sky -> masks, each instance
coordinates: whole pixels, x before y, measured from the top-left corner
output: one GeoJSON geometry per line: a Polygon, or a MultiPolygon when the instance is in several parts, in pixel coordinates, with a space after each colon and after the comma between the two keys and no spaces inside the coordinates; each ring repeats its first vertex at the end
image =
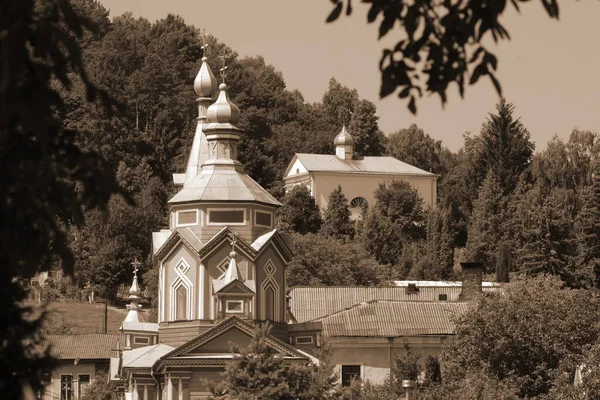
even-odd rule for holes
{"type": "MultiPolygon", "coordinates": [[[[368,24],[366,18],[367,6],[353,0],[354,11],[351,17],[342,16],[334,23],[326,24],[325,20],[333,6],[328,0],[100,0],[113,17],[128,12],[154,21],[165,17],[170,13],[182,16],[186,22],[206,31],[236,50],[241,57],[260,55],[282,73],[289,89],[298,89],[309,102],[320,101],[331,77],[351,88],[356,88],[362,98],[367,98],[377,105],[380,127],[386,134],[416,123],[430,135],[455,152],[463,145],[463,132],[477,133],[499,99],[489,79],[483,77],[476,85],[467,87],[465,99],[460,99],[456,88],[451,86],[446,106],[442,107],[438,96],[425,96],[418,101],[418,116],[413,116],[407,109],[405,100],[391,95],[382,100],[379,96],[380,76],[378,66],[382,49],[393,46],[399,39],[400,29],[392,30],[383,40],[378,40],[378,23],[368,24]]],[[[554,134],[566,140],[574,128],[600,131],[600,25],[596,22],[600,13],[600,2],[592,0],[560,2],[560,21],[549,19],[540,0],[521,4],[520,15],[509,4],[501,21],[510,33],[512,40],[488,47],[499,59],[497,76],[502,84],[504,97],[515,105],[515,113],[529,131],[538,151],[543,149],[554,134]]]]}

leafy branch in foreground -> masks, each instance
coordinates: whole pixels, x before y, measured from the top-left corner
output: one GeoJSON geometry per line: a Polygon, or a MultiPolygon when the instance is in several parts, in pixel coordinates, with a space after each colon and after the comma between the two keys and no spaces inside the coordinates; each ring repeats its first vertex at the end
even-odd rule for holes
{"type": "MultiPolygon", "coordinates": [[[[409,99],[408,108],[415,115],[417,111],[416,99],[423,96],[423,92],[439,95],[443,105],[447,102],[447,88],[452,82],[457,84],[460,96],[464,97],[466,83],[473,85],[482,77],[487,75],[501,97],[502,91],[500,83],[494,74],[498,66],[498,58],[483,45],[487,37],[492,37],[495,43],[501,40],[510,39],[509,33],[499,20],[506,8],[507,1],[485,0],[447,1],[417,0],[412,1],[396,0],[361,0],[371,6],[366,16],[369,23],[379,20],[379,38],[383,37],[398,24],[402,29],[401,38],[393,49],[384,48],[379,65],[381,76],[380,97],[386,97],[399,89],[398,97],[409,99]]],[[[353,12],[352,0],[329,0],[335,5],[326,21],[333,22],[339,18],[345,6],[346,16],[353,12]]],[[[551,18],[559,19],[559,9],[557,0],[542,0],[542,4],[551,18]]],[[[527,0],[510,0],[515,10],[520,11],[519,4],[527,0]]]]}

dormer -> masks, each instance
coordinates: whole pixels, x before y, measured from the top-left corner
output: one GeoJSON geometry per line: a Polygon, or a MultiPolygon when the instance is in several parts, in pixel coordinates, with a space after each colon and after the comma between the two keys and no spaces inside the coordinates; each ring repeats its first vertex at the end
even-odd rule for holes
{"type": "Polygon", "coordinates": [[[244,281],[237,265],[237,253],[233,250],[230,254],[230,261],[227,269],[221,278],[213,281],[215,315],[217,321],[222,320],[231,316],[235,315],[243,319],[253,320],[252,301],[255,295],[255,281],[244,281]]]}

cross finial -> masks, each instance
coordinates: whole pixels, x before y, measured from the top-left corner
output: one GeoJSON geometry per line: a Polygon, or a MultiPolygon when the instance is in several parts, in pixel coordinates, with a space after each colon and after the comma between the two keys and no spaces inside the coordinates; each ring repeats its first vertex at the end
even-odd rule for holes
{"type": "Polygon", "coordinates": [[[236,232],[231,232],[231,240],[232,252],[235,252],[235,248],[237,241],[237,236],[236,232]]]}
{"type": "Polygon", "coordinates": [[[131,264],[134,268],[134,277],[137,277],[137,273],[142,263],[138,261],[137,256],[131,263],[131,264]]]}
{"type": "Polygon", "coordinates": [[[220,70],[220,74],[222,79],[222,83],[225,83],[225,79],[227,75],[226,72],[227,68],[228,68],[226,64],[226,59],[230,57],[230,54],[224,54],[218,57],[221,58],[222,62],[222,67],[220,70]]]}
{"type": "Polygon", "coordinates": [[[207,57],[207,51],[208,45],[206,37],[206,31],[207,30],[203,29],[201,34],[202,42],[203,44],[201,48],[203,51],[203,57],[207,57]]]}

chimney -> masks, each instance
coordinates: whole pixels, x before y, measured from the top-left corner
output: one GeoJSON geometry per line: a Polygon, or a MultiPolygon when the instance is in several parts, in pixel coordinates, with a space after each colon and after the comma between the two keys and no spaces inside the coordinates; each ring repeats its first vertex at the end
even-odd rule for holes
{"type": "Polygon", "coordinates": [[[482,283],[483,263],[477,262],[460,262],[463,275],[462,289],[459,297],[459,301],[470,301],[475,299],[482,293],[482,283]]]}

